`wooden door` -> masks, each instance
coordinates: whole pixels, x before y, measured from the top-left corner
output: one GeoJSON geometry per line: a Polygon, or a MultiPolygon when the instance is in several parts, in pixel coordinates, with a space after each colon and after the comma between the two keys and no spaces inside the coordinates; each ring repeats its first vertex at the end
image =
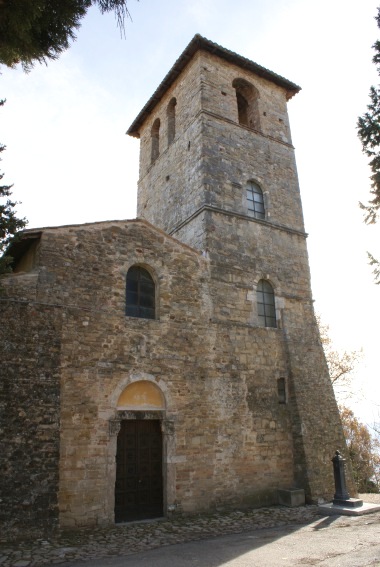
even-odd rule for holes
{"type": "Polygon", "coordinates": [[[121,422],[121,428],[118,435],[117,444],[116,468],[115,503],[115,521],[120,522],[159,517],[163,515],[162,451],[162,435],[159,420],[127,420],[121,422]]]}

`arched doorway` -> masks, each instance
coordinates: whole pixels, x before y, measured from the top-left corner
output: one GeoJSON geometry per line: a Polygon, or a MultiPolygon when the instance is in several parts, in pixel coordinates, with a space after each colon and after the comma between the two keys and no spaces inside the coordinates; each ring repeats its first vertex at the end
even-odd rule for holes
{"type": "Polygon", "coordinates": [[[163,446],[160,414],[165,408],[165,401],[161,390],[151,382],[143,380],[131,384],[123,391],[118,400],[117,409],[128,415],[129,419],[122,419],[117,439],[116,468],[115,497],[115,522],[121,522],[159,517],[163,516],[163,446]]]}

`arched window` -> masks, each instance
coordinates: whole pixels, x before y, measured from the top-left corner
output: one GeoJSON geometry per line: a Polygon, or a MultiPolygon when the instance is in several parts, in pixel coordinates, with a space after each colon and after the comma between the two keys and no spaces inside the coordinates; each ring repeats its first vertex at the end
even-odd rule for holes
{"type": "Polygon", "coordinates": [[[256,218],[261,219],[265,219],[265,210],[263,193],[260,187],[253,181],[249,181],[247,188],[247,200],[248,210],[250,214],[256,218]]]}
{"type": "Polygon", "coordinates": [[[245,80],[238,78],[233,81],[232,85],[236,92],[238,116],[239,124],[255,129],[260,130],[260,119],[258,103],[259,97],[259,90],[251,84],[245,80]]]}
{"type": "Polygon", "coordinates": [[[268,281],[264,280],[260,280],[257,286],[257,305],[258,317],[259,325],[263,327],[277,327],[276,320],[275,302],[275,298],[273,289],[271,285],[268,281]]]}
{"type": "Polygon", "coordinates": [[[176,117],[175,113],[176,107],[177,101],[176,103],[176,98],[173,97],[169,103],[168,107],[167,108],[167,112],[168,140],[168,145],[170,145],[173,141],[175,137],[176,117]]]}
{"type": "Polygon", "coordinates": [[[152,163],[158,158],[159,154],[159,136],[160,124],[160,120],[158,117],[154,122],[151,131],[151,163],[152,163]]]}
{"type": "Polygon", "coordinates": [[[126,281],[126,316],[153,319],[155,319],[155,285],[151,276],[147,270],[138,266],[132,266],[128,271],[126,281]]]}

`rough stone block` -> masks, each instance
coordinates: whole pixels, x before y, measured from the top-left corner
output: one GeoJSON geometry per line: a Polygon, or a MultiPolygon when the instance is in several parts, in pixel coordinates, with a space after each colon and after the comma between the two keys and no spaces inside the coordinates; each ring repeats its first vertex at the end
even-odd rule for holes
{"type": "Polygon", "coordinates": [[[287,490],[283,489],[278,489],[278,503],[285,506],[290,507],[295,507],[305,505],[305,491],[302,489],[291,489],[287,490]]]}

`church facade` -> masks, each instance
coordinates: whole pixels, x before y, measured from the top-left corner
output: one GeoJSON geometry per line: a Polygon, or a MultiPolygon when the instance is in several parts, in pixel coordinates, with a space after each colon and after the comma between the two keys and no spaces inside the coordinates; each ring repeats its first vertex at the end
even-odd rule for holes
{"type": "Polygon", "coordinates": [[[345,449],[344,437],[314,314],[302,208],[286,103],[300,89],[295,84],[198,35],[194,37],[127,132],[141,141],[137,219],[27,230],[13,248],[15,272],[1,278],[1,444],[0,461],[4,471],[1,522],[3,533],[11,536],[21,529],[40,534],[48,528],[104,524],[171,515],[276,504],[278,489],[303,488],[308,501],[330,500],[334,491],[331,459],[336,449],[345,449]]]}

